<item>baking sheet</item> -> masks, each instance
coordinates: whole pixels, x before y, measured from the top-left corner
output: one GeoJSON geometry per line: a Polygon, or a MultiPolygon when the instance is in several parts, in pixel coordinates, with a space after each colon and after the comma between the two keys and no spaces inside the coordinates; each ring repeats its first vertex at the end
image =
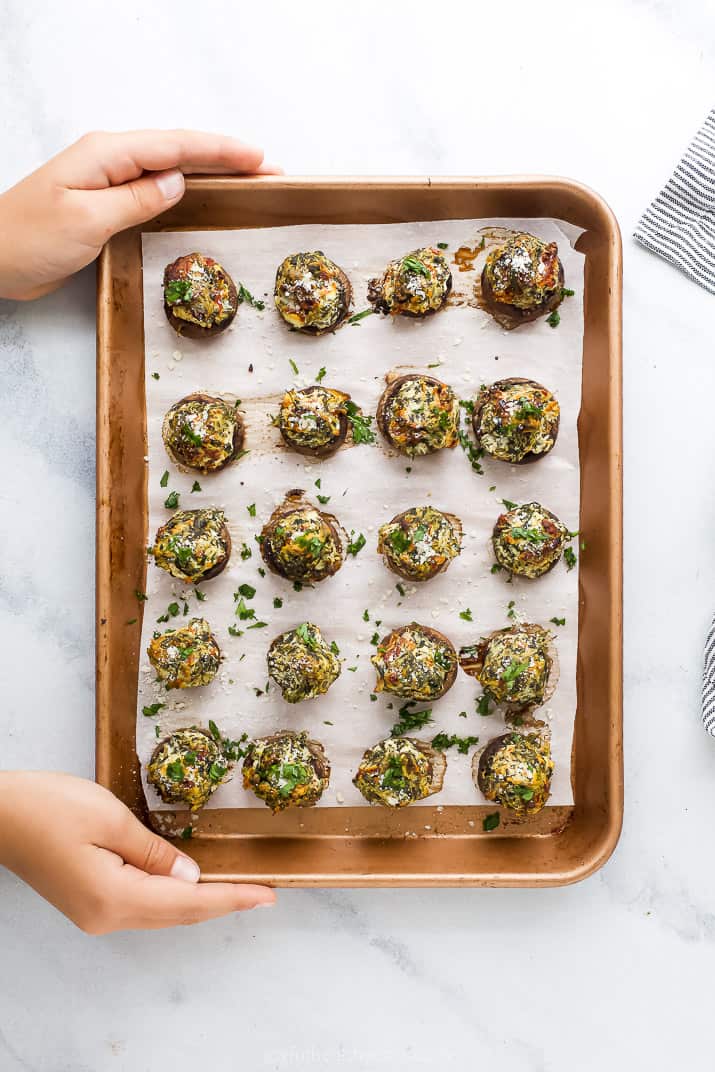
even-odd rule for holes
{"type": "MultiPolygon", "coordinates": [[[[179,491],[181,509],[214,505],[225,510],[234,545],[232,560],[222,575],[200,586],[205,601],[149,562],[142,634],[143,651],[171,601],[189,610],[171,621],[172,627],[192,616],[207,617],[225,656],[220,673],[208,687],[165,693],[144,655],[140,669],[137,712],[137,751],[143,767],[160,737],[181,726],[215,721],[226,736],[256,736],[285,728],[304,729],[323,742],[332,766],[331,781],[319,807],[365,804],[351,780],[364,749],[389,733],[402,701],[381,692],[373,702],[372,636],[414,620],[442,630],[457,648],[507,624],[510,600],[519,619],[548,625],[551,617],[566,618],[566,627],[555,627],[561,674],[553,699],[538,712],[550,728],[555,766],[550,805],[572,804],[570,760],[576,702],[577,572],[562,565],[535,582],[492,573],[491,530],[504,500],[539,500],[573,529],[578,528],[579,492],[577,421],[581,392],[583,257],[571,247],[579,232],[557,221],[490,219],[379,225],[311,225],[251,230],[143,234],[149,509],[148,543],[170,512],[163,505],[169,491],[179,491]],[[461,448],[412,461],[389,451],[378,436],[375,445],[344,448],[327,460],[315,462],[287,451],[270,421],[287,386],[308,386],[325,366],[324,385],[349,391],[356,402],[373,415],[390,369],[425,371],[448,382],[461,398],[473,398],[480,384],[516,374],[534,378],[553,390],[561,403],[561,425],[556,449],[535,465],[515,466],[483,458],[484,475],[474,474],[461,448]],[[364,308],[367,279],[380,273],[388,260],[418,246],[447,241],[449,259],[460,245],[477,246],[483,233],[502,228],[525,229],[559,245],[567,285],[577,293],[560,306],[561,324],[554,330],[543,320],[507,333],[470,300],[491,240],[468,273],[453,267],[454,291],[447,309],[423,321],[371,316],[323,338],[304,337],[287,329],[271,305],[275,268],[289,252],[321,248],[352,278],[356,312],[364,308]],[[296,594],[290,583],[257,569],[263,566],[255,536],[288,489],[303,487],[314,500],[316,479],[345,530],[364,533],[368,544],[335,577],[296,594]],[[195,249],[214,257],[267,306],[263,313],[243,304],[232,327],[216,340],[194,341],[177,337],[163,314],[161,284],[164,264],[195,249]],[[161,419],[171,404],[195,390],[243,400],[248,455],[222,473],[200,478],[201,492],[190,492],[197,474],[180,472],[168,459],[161,438],[161,419]],[[404,598],[375,550],[378,527],[406,508],[431,503],[462,518],[465,534],[462,553],[442,575],[423,585],[405,584],[404,598]],[[296,705],[285,704],[273,682],[267,692],[266,650],[274,636],[308,619],[340,647],[344,670],[327,695],[296,705]],[[237,624],[233,594],[243,582],[256,587],[255,615],[268,626],[231,637],[227,626],[237,624]],[[154,719],[142,716],[142,707],[158,702],[167,704],[154,719]],[[253,553],[244,561],[239,554],[244,543],[253,553]],[[159,479],[167,468],[171,477],[163,489],[159,479]],[[473,622],[459,618],[469,608],[473,622]]],[[[416,735],[429,739],[439,731],[480,737],[479,748],[506,728],[498,711],[485,719],[475,712],[479,685],[460,671],[453,689],[432,705],[434,722],[416,735]]],[[[443,791],[423,804],[484,804],[471,779],[470,758],[450,749],[443,791]]],[[[239,770],[212,797],[208,807],[256,807],[256,798],[242,790],[239,770]]],[[[165,807],[146,782],[147,799],[153,811],[165,807]]]]}

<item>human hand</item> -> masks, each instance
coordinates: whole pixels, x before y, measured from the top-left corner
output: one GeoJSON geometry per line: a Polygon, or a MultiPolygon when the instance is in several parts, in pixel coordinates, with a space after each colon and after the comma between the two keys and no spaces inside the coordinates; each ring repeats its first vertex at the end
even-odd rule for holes
{"type": "Polygon", "coordinates": [[[0,772],[0,863],[18,875],[89,935],[128,929],[152,929],[195,923],[246,909],[274,904],[275,895],[270,888],[257,885],[224,883],[198,884],[199,868],[193,860],[144,827],[123,804],[108,791],[92,782],[67,775],[42,772],[0,772]]]}
{"type": "Polygon", "coordinates": [[[279,173],[281,169],[263,163],[263,151],[226,136],[185,130],[159,131],[144,130],[121,133],[89,133],[0,196],[0,297],[27,301],[41,296],[59,287],[65,279],[94,260],[107,240],[115,233],[147,221],[175,204],[183,197],[185,173],[279,173]]]}

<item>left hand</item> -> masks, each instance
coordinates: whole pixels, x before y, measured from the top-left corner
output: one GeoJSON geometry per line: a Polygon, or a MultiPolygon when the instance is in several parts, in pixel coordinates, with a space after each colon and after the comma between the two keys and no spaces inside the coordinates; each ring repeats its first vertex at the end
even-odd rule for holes
{"type": "Polygon", "coordinates": [[[0,297],[28,301],[58,288],[65,279],[94,260],[107,240],[115,233],[153,218],[179,201],[184,194],[184,173],[280,173],[280,169],[263,163],[263,151],[226,136],[185,130],[161,131],[146,130],[121,133],[89,133],[0,196],[0,297]]]}

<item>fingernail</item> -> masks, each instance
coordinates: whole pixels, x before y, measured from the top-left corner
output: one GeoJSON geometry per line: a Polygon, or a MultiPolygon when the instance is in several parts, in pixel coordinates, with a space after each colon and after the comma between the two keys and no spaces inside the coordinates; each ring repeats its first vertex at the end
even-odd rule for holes
{"type": "Polygon", "coordinates": [[[187,882],[194,883],[198,883],[200,876],[200,869],[196,862],[184,855],[178,855],[175,860],[170,872],[171,877],[187,882]]]}
{"type": "Polygon", "coordinates": [[[157,174],[155,178],[156,183],[163,197],[168,201],[174,201],[184,193],[184,177],[181,171],[177,169],[171,170],[157,174]]]}
{"type": "Polygon", "coordinates": [[[265,901],[256,903],[253,907],[256,908],[272,908],[275,904],[275,900],[270,901],[265,901]]]}
{"type": "Polygon", "coordinates": [[[285,175],[284,169],[279,165],[264,161],[258,169],[258,173],[262,174],[285,175]]]}

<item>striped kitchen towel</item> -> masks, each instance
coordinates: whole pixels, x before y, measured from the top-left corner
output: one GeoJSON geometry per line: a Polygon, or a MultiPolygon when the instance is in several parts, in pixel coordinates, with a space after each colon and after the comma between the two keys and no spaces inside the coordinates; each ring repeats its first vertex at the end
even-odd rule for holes
{"type": "Polygon", "coordinates": [[[634,238],[647,248],[670,262],[711,293],[715,293],[715,108],[710,113],[690,144],[672,176],[641,218],[634,233],[634,238]]]}

